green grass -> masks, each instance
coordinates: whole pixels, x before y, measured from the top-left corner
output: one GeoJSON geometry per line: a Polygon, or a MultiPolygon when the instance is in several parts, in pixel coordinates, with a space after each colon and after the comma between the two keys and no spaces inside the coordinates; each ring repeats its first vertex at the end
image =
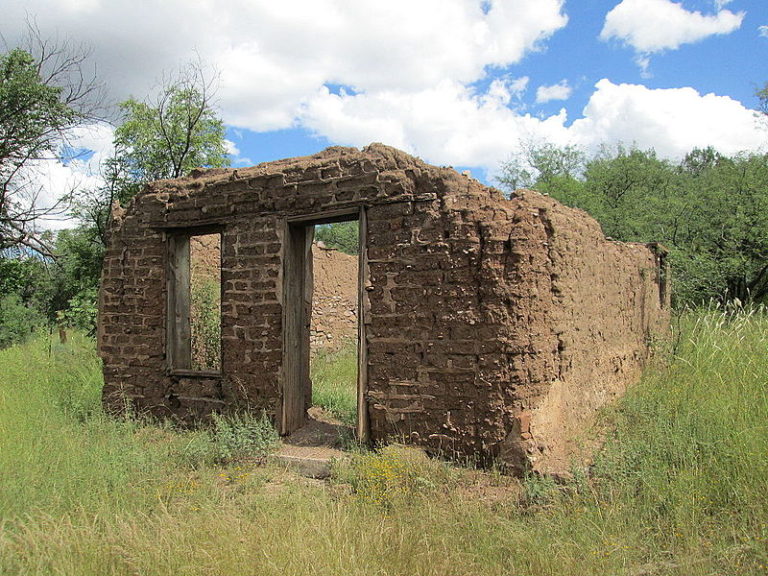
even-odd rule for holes
{"type": "Polygon", "coordinates": [[[465,575],[760,575],[768,573],[768,317],[763,313],[728,315],[710,312],[684,318],[676,359],[655,368],[617,406],[604,412],[601,423],[612,432],[589,478],[580,474],[564,486],[531,477],[521,487],[494,472],[480,473],[452,467],[398,446],[354,455],[350,462],[337,465],[331,484],[308,483],[272,466],[210,457],[215,435],[206,431],[182,432],[160,425],[104,417],[99,406],[100,378],[92,344],[85,340],[50,348],[43,339],[0,353],[0,574],[81,575],[230,575],[234,574],[465,575]]]}
{"type": "Polygon", "coordinates": [[[310,375],[312,382],[313,405],[322,407],[345,424],[352,427],[356,426],[357,402],[357,356],[356,343],[352,342],[346,344],[340,350],[331,352],[320,350],[312,360],[310,368],[310,375]]]}

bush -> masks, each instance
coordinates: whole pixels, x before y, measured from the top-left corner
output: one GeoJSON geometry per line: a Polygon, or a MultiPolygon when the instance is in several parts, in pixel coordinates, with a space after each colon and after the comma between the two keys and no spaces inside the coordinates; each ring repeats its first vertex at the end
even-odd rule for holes
{"type": "Polygon", "coordinates": [[[0,349],[8,347],[14,344],[21,343],[28,339],[35,330],[44,324],[44,319],[39,312],[23,304],[19,296],[15,294],[9,294],[0,298],[0,349]]]}
{"type": "Polygon", "coordinates": [[[389,445],[381,448],[380,452],[361,452],[353,455],[348,464],[338,462],[333,472],[337,481],[348,482],[361,502],[390,509],[401,503],[405,505],[420,497],[430,497],[440,490],[455,486],[455,479],[449,466],[442,462],[431,459],[420,449],[398,445],[389,445]]]}
{"type": "Polygon", "coordinates": [[[98,294],[98,288],[88,288],[72,297],[68,302],[68,308],[60,313],[62,319],[66,322],[67,326],[81,330],[90,336],[94,336],[96,332],[96,325],[98,310],[97,304],[98,294]]]}
{"type": "Polygon", "coordinates": [[[215,460],[222,462],[251,458],[262,459],[275,449],[279,438],[277,432],[264,412],[258,418],[247,412],[241,412],[227,415],[213,414],[214,427],[211,433],[215,460]]]}

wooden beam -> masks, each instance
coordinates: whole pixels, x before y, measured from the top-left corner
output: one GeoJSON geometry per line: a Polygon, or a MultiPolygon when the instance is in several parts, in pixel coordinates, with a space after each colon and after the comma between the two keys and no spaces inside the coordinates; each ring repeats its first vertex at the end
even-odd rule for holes
{"type": "Polygon", "coordinates": [[[308,365],[308,355],[306,361],[303,341],[304,303],[306,272],[305,252],[306,246],[306,225],[292,225],[286,221],[284,242],[283,305],[283,374],[282,397],[282,413],[280,423],[280,432],[284,435],[289,434],[302,426],[305,418],[305,394],[308,365]]]}
{"type": "Polygon", "coordinates": [[[368,314],[369,300],[366,288],[369,277],[367,251],[367,221],[365,208],[361,207],[359,211],[359,235],[358,248],[359,252],[358,271],[358,352],[357,389],[357,437],[360,442],[367,444],[370,440],[370,429],[367,396],[367,348],[366,325],[368,321],[368,314]]]}
{"type": "Polygon", "coordinates": [[[169,369],[191,370],[190,294],[190,252],[189,237],[178,235],[169,237],[168,301],[167,328],[167,360],[169,369]]]}

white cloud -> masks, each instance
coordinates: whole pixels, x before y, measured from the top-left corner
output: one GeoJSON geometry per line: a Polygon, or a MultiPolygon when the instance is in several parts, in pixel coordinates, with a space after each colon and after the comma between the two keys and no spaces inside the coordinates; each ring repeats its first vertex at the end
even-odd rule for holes
{"type": "Polygon", "coordinates": [[[70,163],[74,170],[90,176],[99,176],[99,169],[103,161],[113,155],[114,151],[113,141],[114,137],[114,129],[111,125],[104,123],[99,123],[80,126],[69,134],[68,145],[73,148],[91,151],[93,155],[86,161],[76,160],[70,163]]]}
{"type": "Polygon", "coordinates": [[[519,101],[522,97],[527,89],[529,81],[529,76],[517,78],[503,77],[495,78],[491,83],[487,91],[482,97],[482,102],[490,104],[495,104],[501,106],[510,106],[513,101],[519,101]]]}
{"type": "Polygon", "coordinates": [[[541,86],[537,89],[536,96],[536,103],[544,103],[556,100],[567,100],[572,95],[572,88],[569,86],[568,82],[565,78],[556,84],[547,86],[541,86]]]}
{"type": "Polygon", "coordinates": [[[503,105],[503,101],[473,92],[459,83],[444,83],[422,91],[409,93],[384,92],[375,94],[332,94],[325,88],[309,100],[301,118],[304,125],[340,144],[362,146],[372,141],[383,141],[418,155],[433,163],[448,165],[479,166],[491,173],[496,171],[500,162],[516,152],[521,142],[546,141],[559,145],[576,144],[594,152],[603,143],[634,143],[643,148],[654,147],[661,156],[678,159],[694,147],[713,146],[727,154],[758,149],[766,142],[766,135],[758,126],[753,112],[735,100],[711,94],[701,95],[691,88],[656,90],[633,84],[615,84],[605,79],[599,82],[580,118],[569,125],[565,110],[543,119],[524,114],[503,105]]]}
{"type": "Polygon", "coordinates": [[[695,147],[713,146],[725,154],[733,154],[747,150],[757,150],[767,144],[765,132],[760,129],[753,111],[731,98],[709,94],[702,95],[692,88],[654,89],[632,84],[616,84],[604,79],[597,83],[596,89],[583,112],[583,118],[575,121],[569,130],[574,139],[588,146],[594,146],[602,142],[617,142],[634,143],[643,148],[653,147],[663,157],[678,158],[695,147]]]}
{"type": "Polygon", "coordinates": [[[253,165],[253,161],[247,157],[243,157],[239,148],[236,143],[228,139],[224,139],[224,144],[227,155],[229,155],[233,166],[248,166],[253,165]]]}
{"type": "Polygon", "coordinates": [[[740,28],[745,12],[736,13],[721,9],[721,2],[716,15],[704,15],[700,12],[686,10],[681,4],[667,0],[623,0],[607,14],[600,38],[606,40],[616,39],[633,48],[640,54],[649,54],[669,49],[676,49],[685,44],[696,42],[713,35],[730,33],[740,28]]]}
{"type": "Polygon", "coordinates": [[[509,82],[508,86],[510,90],[514,96],[520,98],[524,94],[527,89],[530,80],[528,76],[522,76],[524,77],[517,78],[509,82]]]}
{"type": "Polygon", "coordinates": [[[762,37],[768,37],[768,25],[763,25],[758,27],[759,35],[762,37]]]}
{"type": "Polygon", "coordinates": [[[641,77],[645,79],[652,78],[653,75],[650,71],[650,57],[646,54],[636,54],[634,60],[637,65],[640,69],[641,73],[641,77]]]}
{"type": "MultiPolygon", "coordinates": [[[[221,78],[217,97],[228,127],[261,131],[295,127],[305,128],[337,144],[364,146],[375,140],[399,147],[437,164],[481,167],[492,173],[523,142],[534,140],[596,148],[600,143],[620,141],[656,148],[664,156],[679,157],[695,146],[713,145],[726,153],[761,147],[766,134],[756,129],[753,113],[731,98],[699,94],[691,88],[652,90],[641,86],[600,81],[580,117],[571,124],[565,110],[543,119],[527,114],[520,100],[529,88],[529,77],[516,77],[507,70],[567,23],[562,0],[494,0],[486,12],[478,0],[390,0],[296,0],[168,1],[100,2],[93,0],[12,0],[5,8],[0,30],[10,44],[22,26],[25,13],[35,14],[43,35],[52,30],[94,45],[100,75],[107,83],[115,100],[147,94],[165,72],[199,54],[202,61],[218,67],[221,78]]],[[[641,26],[612,33],[607,18],[604,33],[630,41],[642,59],[655,50],[687,43],[703,31],[699,18],[711,27],[741,24],[741,16],[723,10],[715,17],[698,16],[666,0],[643,0],[643,6],[661,6],[679,19],[661,30],[671,38],[661,40],[641,26]]],[[[50,189],[65,190],[69,177],[98,178],[91,168],[108,153],[112,130],[100,126],[90,135],[77,135],[78,145],[100,151],[88,164],[55,165],[50,189]]],[[[539,102],[566,97],[568,82],[537,89],[539,102]]],[[[626,0],[613,9],[612,26],[619,26],[621,11],[639,3],[626,0]]],[[[647,23],[650,10],[646,7],[638,18],[647,23]]],[[[229,152],[240,155],[233,141],[229,152]]]]}
{"type": "MultiPolygon", "coordinates": [[[[328,84],[344,85],[356,92],[380,93],[394,91],[408,93],[432,86],[447,79],[467,84],[484,78],[488,66],[505,66],[517,62],[543,40],[565,24],[561,0],[521,1],[512,4],[494,3],[485,15],[477,2],[428,0],[417,3],[399,0],[384,3],[373,1],[346,3],[328,0],[317,4],[322,8],[305,22],[283,17],[282,26],[265,23],[261,31],[248,32],[260,42],[235,43],[220,56],[217,62],[222,72],[222,102],[228,121],[240,126],[260,130],[290,127],[309,97],[328,84]],[[269,37],[274,29],[281,30],[275,42],[269,37]],[[297,38],[313,45],[309,49],[297,38]]],[[[280,13],[295,14],[282,8],[280,13]]]]}
{"type": "MultiPolygon", "coordinates": [[[[355,110],[356,102],[379,102],[379,108],[400,105],[427,112],[444,98],[435,87],[448,85],[460,93],[468,93],[470,84],[491,82],[485,93],[451,101],[471,115],[473,111],[489,117],[518,101],[528,85],[528,78],[489,78],[489,70],[497,71],[520,61],[526,54],[541,49],[546,39],[567,24],[563,0],[493,0],[485,4],[475,0],[390,0],[384,3],[377,0],[234,0],[230,2],[170,0],[160,3],[144,0],[102,2],[98,0],[10,0],[3,5],[0,33],[9,46],[18,43],[28,16],[34,19],[44,37],[72,38],[94,48],[92,57],[113,101],[149,95],[167,74],[196,58],[218,70],[220,80],[217,100],[228,127],[264,131],[304,126],[359,142],[360,136],[414,149],[413,141],[430,150],[439,146],[425,145],[431,131],[438,135],[451,132],[452,117],[444,118],[432,126],[413,118],[413,126],[404,127],[399,123],[407,108],[394,117],[377,116],[368,110],[355,110]],[[327,90],[330,85],[347,87],[337,98],[327,90]],[[348,118],[354,118],[358,125],[347,125],[348,118]],[[356,100],[348,94],[362,94],[356,100]]],[[[100,151],[89,161],[47,162],[38,167],[36,179],[52,192],[66,190],[79,183],[99,183],[93,166],[107,153],[102,142],[87,142],[86,134],[79,134],[83,147],[100,151]]],[[[237,164],[247,162],[232,149],[237,164]]],[[[483,141],[479,133],[470,139],[483,141]]]]}
{"type": "Polygon", "coordinates": [[[493,0],[486,11],[478,0],[419,0],[390,0],[384,3],[377,0],[234,0],[223,4],[214,0],[152,2],[148,0],[101,2],[94,0],[12,0],[4,7],[0,31],[11,44],[22,30],[26,13],[34,15],[43,35],[55,32],[95,46],[94,57],[115,101],[132,94],[141,98],[169,71],[197,55],[220,71],[221,82],[218,95],[226,123],[259,131],[291,127],[307,98],[327,84],[346,85],[357,91],[418,91],[447,79],[467,84],[484,79],[489,67],[504,67],[519,61],[567,23],[562,0],[493,0]]]}
{"type": "Polygon", "coordinates": [[[61,203],[61,197],[79,190],[93,190],[104,183],[100,170],[101,163],[113,154],[113,128],[106,124],[90,124],[79,127],[71,132],[65,145],[71,150],[79,153],[65,162],[52,154],[46,158],[28,162],[20,175],[26,183],[21,195],[16,199],[26,206],[34,205],[36,210],[45,211],[56,207],[48,216],[37,223],[40,228],[55,229],[71,227],[72,221],[66,209],[67,205],[61,203]]]}
{"type": "Polygon", "coordinates": [[[526,114],[521,114],[505,105],[505,98],[492,97],[493,86],[488,92],[478,94],[460,83],[447,81],[421,91],[408,93],[384,92],[373,94],[338,95],[322,89],[307,105],[302,120],[305,125],[335,142],[351,145],[361,146],[373,141],[380,141],[394,145],[438,164],[480,166],[494,171],[501,159],[523,139],[530,139],[534,134],[560,142],[567,137],[565,113],[542,120],[526,114]]]}

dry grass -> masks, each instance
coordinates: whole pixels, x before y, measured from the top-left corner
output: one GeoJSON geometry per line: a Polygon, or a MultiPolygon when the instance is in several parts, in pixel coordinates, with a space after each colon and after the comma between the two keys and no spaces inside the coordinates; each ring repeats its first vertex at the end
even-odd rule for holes
{"type": "Polygon", "coordinates": [[[728,315],[711,312],[687,317],[677,359],[652,373],[604,418],[614,432],[590,478],[579,476],[563,487],[534,478],[526,480],[523,498],[515,484],[493,472],[462,471],[399,447],[356,456],[349,465],[338,466],[332,483],[306,482],[275,467],[238,463],[223,466],[195,457],[196,434],[139,422],[110,420],[100,412],[98,364],[86,340],[48,352],[43,340],[0,353],[0,574],[151,575],[315,574],[446,575],[510,574],[647,575],[765,574],[768,570],[768,353],[768,318],[762,313],[728,315]]]}

